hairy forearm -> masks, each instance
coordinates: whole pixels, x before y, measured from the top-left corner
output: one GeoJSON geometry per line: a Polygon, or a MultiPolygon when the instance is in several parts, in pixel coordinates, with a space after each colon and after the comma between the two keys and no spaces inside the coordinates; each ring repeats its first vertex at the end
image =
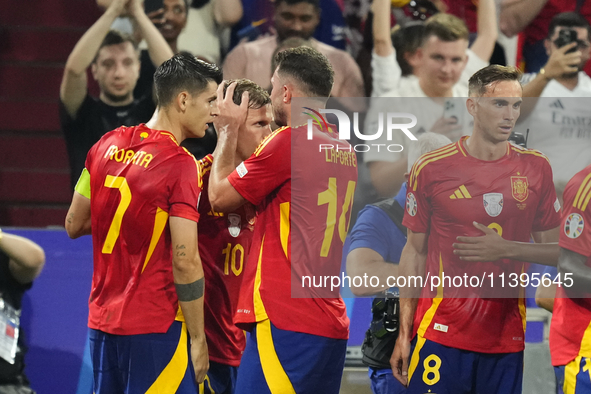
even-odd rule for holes
{"type": "Polygon", "coordinates": [[[522,261],[535,263],[552,266],[556,266],[558,259],[560,249],[557,243],[546,243],[542,244],[525,242],[507,242],[506,254],[506,258],[519,261],[522,261]]]}
{"type": "Polygon", "coordinates": [[[406,282],[408,286],[399,288],[400,294],[400,335],[404,338],[411,339],[412,333],[413,321],[421,291],[421,287],[416,287],[410,286],[411,281],[409,278],[412,276],[424,276],[426,258],[426,254],[420,253],[414,248],[410,247],[408,242],[402,252],[399,270],[399,275],[407,278],[406,282]]]}
{"type": "MultiPolygon", "coordinates": [[[[535,78],[525,85],[523,87],[523,97],[540,97],[543,91],[546,87],[549,81],[550,80],[543,75],[539,73],[535,78]]],[[[534,103],[538,101],[535,99],[534,103]]],[[[527,101],[532,101],[531,99],[527,101]]]]}

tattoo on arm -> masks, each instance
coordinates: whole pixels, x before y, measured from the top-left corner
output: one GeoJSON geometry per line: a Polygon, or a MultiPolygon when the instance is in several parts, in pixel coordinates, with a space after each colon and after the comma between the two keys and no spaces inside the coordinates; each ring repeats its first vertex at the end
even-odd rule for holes
{"type": "Polygon", "coordinates": [[[71,224],[74,218],[74,214],[73,213],[69,213],[67,217],[67,221],[70,225],[71,224]]]}
{"type": "Polygon", "coordinates": [[[191,283],[187,284],[179,284],[175,283],[176,290],[179,301],[186,302],[194,301],[204,296],[204,277],[191,283]]]}
{"type": "Polygon", "coordinates": [[[176,248],[177,249],[176,256],[178,257],[182,257],[186,256],[185,252],[182,250],[186,249],[184,245],[176,245],[175,249],[176,248]]]}

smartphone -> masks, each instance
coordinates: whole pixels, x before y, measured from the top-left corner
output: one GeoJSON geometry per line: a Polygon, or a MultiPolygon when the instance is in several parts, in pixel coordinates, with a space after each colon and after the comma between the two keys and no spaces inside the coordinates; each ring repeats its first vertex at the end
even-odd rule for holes
{"type": "MultiPolygon", "coordinates": [[[[555,45],[559,48],[563,47],[573,42],[577,42],[578,35],[576,31],[572,29],[563,29],[559,31],[559,37],[554,41],[555,45]]],[[[577,46],[566,52],[567,53],[575,52],[577,50],[577,46]]]]}
{"type": "Polygon", "coordinates": [[[465,108],[463,104],[465,102],[461,99],[447,99],[444,104],[444,108],[443,117],[446,118],[452,118],[456,120],[457,124],[462,125],[464,120],[465,108]]]}
{"type": "Polygon", "coordinates": [[[164,8],[163,1],[164,0],[145,0],[144,2],[144,6],[146,14],[156,11],[160,9],[164,8]]]}

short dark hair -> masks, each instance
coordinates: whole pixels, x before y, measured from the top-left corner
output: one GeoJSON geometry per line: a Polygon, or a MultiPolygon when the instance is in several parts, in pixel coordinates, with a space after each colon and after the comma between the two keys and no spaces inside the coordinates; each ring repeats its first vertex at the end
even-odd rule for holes
{"type": "Polygon", "coordinates": [[[310,97],[329,97],[334,83],[334,72],[330,63],[326,57],[318,51],[310,47],[301,46],[296,48],[287,49],[278,53],[275,60],[278,68],[277,70],[278,74],[292,78],[302,92],[310,97]]]}
{"type": "Polygon", "coordinates": [[[479,96],[484,95],[487,91],[488,86],[503,81],[515,81],[519,82],[522,76],[522,72],[514,66],[490,65],[481,69],[474,74],[472,76],[469,80],[469,94],[472,98],[474,95],[479,96]]]}
{"type": "Polygon", "coordinates": [[[237,83],[232,99],[236,105],[240,105],[242,101],[242,95],[245,91],[249,93],[249,108],[258,109],[272,102],[268,93],[256,83],[248,79],[236,79],[234,80],[229,80],[224,82],[224,96],[229,85],[235,82],[237,83]]]}
{"type": "Polygon", "coordinates": [[[185,90],[192,94],[198,94],[205,89],[210,81],[215,81],[218,85],[223,79],[222,72],[217,65],[208,63],[197,59],[193,56],[185,53],[179,53],[166,61],[159,66],[154,75],[154,87],[159,106],[166,106],[171,103],[176,95],[185,90]]]}
{"type": "Polygon", "coordinates": [[[311,47],[312,44],[310,40],[305,39],[301,37],[289,37],[278,44],[274,51],[272,56],[271,67],[271,73],[273,74],[277,67],[277,62],[276,64],[277,57],[277,53],[287,49],[300,47],[301,46],[306,46],[311,47]]]}
{"type": "Polygon", "coordinates": [[[279,6],[281,3],[285,3],[288,5],[293,5],[305,2],[310,4],[314,6],[317,10],[320,10],[320,0],[276,0],[275,3],[275,7],[279,6]]]}
{"type": "Polygon", "coordinates": [[[423,21],[416,21],[405,25],[404,27],[396,26],[393,30],[391,36],[396,55],[396,58],[402,72],[402,76],[408,76],[413,74],[413,69],[406,59],[404,54],[411,53],[415,53],[422,44],[425,27],[423,21]]]}
{"type": "Polygon", "coordinates": [[[439,13],[430,17],[425,23],[425,28],[423,38],[424,43],[429,37],[434,35],[442,41],[449,42],[457,41],[461,39],[469,40],[469,31],[464,21],[453,15],[444,13],[439,13]]]}
{"type": "Polygon", "coordinates": [[[107,34],[101,43],[93,60],[93,64],[97,60],[99,51],[104,47],[108,46],[121,44],[126,42],[130,42],[136,51],[138,48],[138,44],[130,34],[123,32],[118,30],[112,29],[107,34]]]}
{"type": "Polygon", "coordinates": [[[574,12],[563,12],[555,15],[550,22],[548,30],[548,40],[552,37],[557,27],[568,27],[566,28],[579,27],[586,28],[588,32],[588,37],[591,38],[591,27],[587,19],[578,13],[574,12]]]}

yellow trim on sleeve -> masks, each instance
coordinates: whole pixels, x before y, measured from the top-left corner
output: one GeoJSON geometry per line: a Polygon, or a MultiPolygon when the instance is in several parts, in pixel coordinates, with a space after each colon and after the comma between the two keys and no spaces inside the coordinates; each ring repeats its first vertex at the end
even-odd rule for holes
{"type": "Polygon", "coordinates": [[[591,197],[591,173],[585,177],[578,190],[573,203],[573,207],[584,211],[583,207],[584,205],[585,209],[589,201],[589,197],[591,197]]]}
{"type": "Polygon", "coordinates": [[[90,174],[86,168],[84,168],[79,178],[75,187],[75,191],[87,198],[90,199],[91,197],[90,174]]]}
{"type": "Polygon", "coordinates": [[[272,139],[276,137],[279,133],[288,129],[289,128],[287,125],[276,130],[263,139],[263,140],[259,145],[253,154],[255,155],[253,156],[259,156],[262,151],[272,139]]]}

